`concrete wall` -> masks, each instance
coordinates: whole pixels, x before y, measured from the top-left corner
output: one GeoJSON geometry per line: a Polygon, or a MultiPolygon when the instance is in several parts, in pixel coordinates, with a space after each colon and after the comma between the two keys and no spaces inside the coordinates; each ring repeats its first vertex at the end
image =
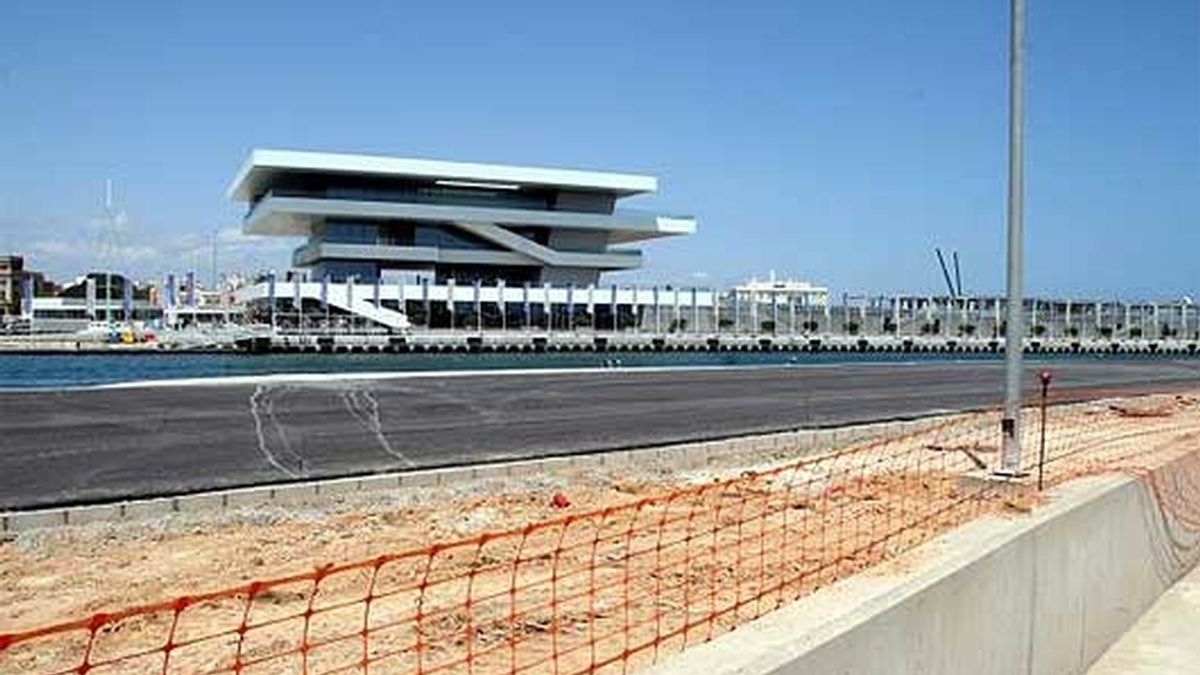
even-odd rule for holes
{"type": "MultiPolygon", "coordinates": [[[[955,674],[986,675],[1082,673],[1178,578],[1195,565],[1200,548],[1198,532],[1181,526],[1162,510],[1145,483],[1121,475],[1080,480],[1055,491],[1054,501],[1027,517],[1014,519],[988,518],[965,526],[877,570],[846,580],[710,643],[689,650],[649,671],[658,675],[703,672],[707,675],[776,673],[783,674],[955,674]]],[[[1195,454],[1162,470],[1169,483],[1184,475],[1193,487],[1200,477],[1195,454]]]]}

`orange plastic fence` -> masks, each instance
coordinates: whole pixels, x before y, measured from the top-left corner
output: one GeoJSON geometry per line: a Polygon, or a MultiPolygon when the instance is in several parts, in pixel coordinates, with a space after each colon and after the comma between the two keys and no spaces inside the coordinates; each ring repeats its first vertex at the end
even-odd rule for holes
{"type": "MultiPolygon", "coordinates": [[[[832,582],[903,551],[979,514],[1012,507],[1012,496],[962,476],[995,461],[999,414],[984,412],[928,422],[906,433],[794,459],[762,470],[682,484],[673,490],[610,507],[582,510],[505,531],[492,532],[167,601],[101,613],[47,627],[0,636],[0,671],[55,675],[117,673],[553,673],[627,672],[720,634],[832,582]]],[[[1047,467],[1051,484],[1087,473],[1117,469],[1136,472],[1154,456],[1196,447],[1200,410],[1187,398],[1161,397],[1134,408],[1094,403],[1051,408],[1047,422],[1047,467]]],[[[1161,499],[1198,529],[1200,494],[1176,485],[1161,499]]],[[[1040,438],[1038,410],[1029,410],[1023,424],[1027,467],[1033,470],[1040,438]]]]}

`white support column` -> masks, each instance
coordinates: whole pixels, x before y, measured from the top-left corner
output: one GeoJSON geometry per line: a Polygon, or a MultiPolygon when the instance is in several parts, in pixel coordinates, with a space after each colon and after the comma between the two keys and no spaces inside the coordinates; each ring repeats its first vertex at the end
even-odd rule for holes
{"type": "Polygon", "coordinates": [[[654,331],[656,335],[661,335],[661,313],[660,290],[656,284],[652,290],[653,309],[654,321],[654,331]]]}
{"type": "Polygon", "coordinates": [[[296,328],[302,330],[303,328],[303,295],[301,283],[301,277],[297,274],[293,274],[292,295],[293,308],[296,313],[296,328]]]}
{"type": "Polygon", "coordinates": [[[675,326],[675,330],[681,332],[681,328],[680,323],[681,317],[680,292],[678,286],[673,289],[673,319],[675,326]]]}
{"type": "Polygon", "coordinates": [[[586,291],[586,308],[589,319],[589,326],[594,333],[596,329],[595,310],[595,284],[588,284],[586,291]]]}
{"type": "Polygon", "coordinates": [[[320,303],[325,315],[324,328],[327,332],[330,327],[330,314],[329,295],[330,277],[326,271],[321,280],[320,295],[320,303]]]}
{"type": "Polygon", "coordinates": [[[506,283],[503,278],[499,278],[496,285],[497,293],[497,304],[500,316],[501,332],[507,332],[507,306],[505,294],[506,288],[506,283]]]}
{"type": "Polygon", "coordinates": [[[611,329],[615,334],[619,329],[618,286],[614,284],[610,288],[610,303],[611,329]]]}
{"type": "Polygon", "coordinates": [[[574,283],[567,284],[566,321],[566,329],[572,333],[575,329],[574,319],[575,309],[575,287],[574,283]]]}
{"type": "Polygon", "coordinates": [[[712,292],[712,300],[713,332],[718,335],[720,334],[720,295],[718,291],[714,290],[712,292]]]}
{"type": "Polygon", "coordinates": [[[700,317],[698,291],[696,287],[691,287],[691,297],[693,333],[699,333],[701,329],[700,322],[700,317]]]}
{"type": "Polygon", "coordinates": [[[482,281],[476,277],[473,283],[473,300],[476,322],[476,331],[481,334],[483,330],[482,313],[482,281]]]}
{"type": "Polygon", "coordinates": [[[277,330],[277,313],[276,309],[277,301],[277,280],[275,270],[270,270],[267,277],[268,293],[268,300],[269,320],[272,333],[277,330]]]}
{"type": "Polygon", "coordinates": [[[531,323],[531,301],[530,294],[531,286],[528,281],[523,283],[522,291],[522,307],[523,321],[522,330],[529,330],[531,323]]]}
{"type": "Polygon", "coordinates": [[[779,312],[778,297],[775,291],[773,290],[767,294],[771,304],[772,318],[771,317],[772,326],[772,334],[777,334],[779,330],[779,312]]]}
{"type": "Polygon", "coordinates": [[[641,330],[642,316],[641,289],[635,286],[631,288],[631,309],[634,319],[634,332],[639,334],[641,330]]]}

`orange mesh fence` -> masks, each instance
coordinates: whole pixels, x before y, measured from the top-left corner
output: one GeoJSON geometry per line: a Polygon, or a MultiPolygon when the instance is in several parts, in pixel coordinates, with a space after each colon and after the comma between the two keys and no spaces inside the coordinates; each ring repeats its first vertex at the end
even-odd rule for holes
{"type": "MultiPolygon", "coordinates": [[[[679,480],[673,489],[610,506],[564,512],[561,517],[360,560],[147,605],[119,609],[23,632],[0,634],[0,672],[68,673],[548,673],[628,672],[723,633],[828,584],[916,546],[939,533],[982,514],[1027,507],[1033,500],[963,476],[990,467],[997,459],[999,414],[980,412],[927,421],[899,434],[723,476],[679,480]]],[[[1200,437],[1200,408],[1191,397],[1166,395],[1122,402],[1096,401],[1055,406],[1046,411],[1046,472],[1050,484],[1101,471],[1147,472],[1168,459],[1190,457],[1200,437]]],[[[1194,474],[1155,486],[1156,495],[1185,527],[1200,530],[1200,498],[1194,474]]],[[[1027,468],[1034,471],[1041,439],[1038,409],[1028,409],[1022,424],[1027,468]]]]}

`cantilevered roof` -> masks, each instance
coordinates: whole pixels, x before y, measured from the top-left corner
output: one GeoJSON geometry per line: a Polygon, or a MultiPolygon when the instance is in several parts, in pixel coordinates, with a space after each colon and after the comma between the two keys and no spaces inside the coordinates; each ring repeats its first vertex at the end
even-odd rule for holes
{"type": "Polygon", "coordinates": [[[231,200],[247,201],[266,190],[276,175],[284,173],[310,173],[400,177],[492,184],[566,188],[614,193],[623,196],[657,191],[656,177],[641,175],[579,170],[457,162],[373,155],[263,149],[254,149],[226,192],[231,200]]]}

